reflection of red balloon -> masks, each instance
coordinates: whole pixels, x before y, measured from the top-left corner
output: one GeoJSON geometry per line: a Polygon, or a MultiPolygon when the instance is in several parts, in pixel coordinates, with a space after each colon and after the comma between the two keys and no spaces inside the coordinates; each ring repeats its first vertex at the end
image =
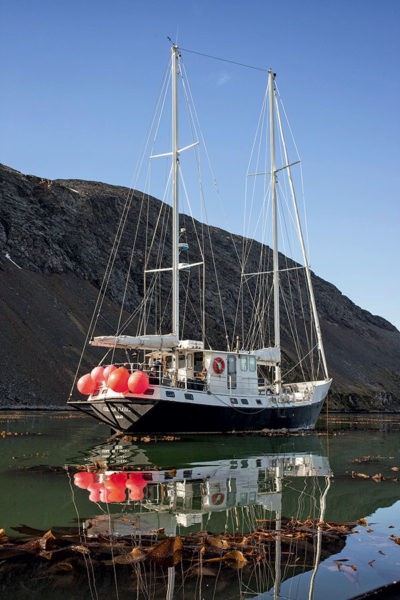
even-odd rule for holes
{"type": "Polygon", "coordinates": [[[122,488],[116,488],[112,489],[108,489],[107,500],[109,502],[125,502],[126,498],[126,493],[125,488],[121,489],[122,488]]]}
{"type": "Polygon", "coordinates": [[[99,502],[100,500],[100,494],[103,489],[104,491],[104,487],[103,484],[96,482],[92,483],[88,489],[90,490],[89,500],[93,502],[99,502]]]}
{"type": "Polygon", "coordinates": [[[134,501],[138,501],[144,499],[144,489],[147,485],[147,481],[145,481],[142,472],[130,472],[126,484],[126,486],[129,491],[129,499],[134,501]]]}
{"type": "Polygon", "coordinates": [[[105,382],[109,381],[108,380],[108,378],[112,372],[116,370],[116,367],[113,365],[109,365],[104,368],[103,374],[105,382]]]}
{"type": "Polygon", "coordinates": [[[96,384],[94,380],[92,379],[91,374],[88,374],[84,375],[78,380],[77,385],[79,392],[85,395],[89,395],[93,393],[94,392],[96,388],[96,384]]]}
{"type": "Polygon", "coordinates": [[[114,483],[112,484],[119,486],[123,486],[125,490],[125,485],[127,478],[127,473],[125,472],[116,472],[109,475],[108,476],[108,480],[112,482],[114,483]]]}
{"type": "Polygon", "coordinates": [[[143,472],[137,471],[139,472],[129,472],[128,475],[128,479],[126,485],[128,487],[133,483],[142,487],[146,487],[147,486],[147,482],[144,478],[143,472]]]}
{"type": "Polygon", "coordinates": [[[124,472],[117,472],[105,476],[104,487],[107,491],[107,495],[103,501],[108,502],[124,502],[126,499],[126,491],[125,486],[127,478],[127,474],[124,472]]]}
{"type": "Polygon", "coordinates": [[[146,373],[142,371],[134,371],[130,376],[128,380],[128,387],[130,392],[140,394],[144,393],[148,389],[149,385],[149,381],[148,377],[146,373]]]}
{"type": "Polygon", "coordinates": [[[108,385],[113,391],[122,393],[127,391],[128,387],[129,371],[124,367],[120,367],[113,371],[109,376],[107,382],[108,385]]]}
{"type": "Polygon", "coordinates": [[[97,483],[99,482],[95,481],[89,485],[88,489],[90,493],[89,496],[89,500],[92,502],[100,502],[100,492],[103,488],[104,487],[102,483],[97,483]]]}
{"type": "Polygon", "coordinates": [[[144,493],[142,488],[137,486],[132,486],[129,490],[129,499],[134,501],[138,501],[143,500],[144,496],[144,493]]]}
{"type": "Polygon", "coordinates": [[[97,383],[95,384],[100,384],[104,382],[104,368],[100,365],[92,369],[91,373],[92,379],[97,383]]]}
{"type": "Polygon", "coordinates": [[[108,503],[109,502],[109,498],[110,492],[102,485],[101,489],[99,490],[99,494],[100,502],[108,503]]]}
{"type": "Polygon", "coordinates": [[[77,487],[84,489],[88,489],[93,482],[94,484],[95,478],[94,473],[82,471],[84,472],[79,472],[74,474],[74,482],[77,487]]]}

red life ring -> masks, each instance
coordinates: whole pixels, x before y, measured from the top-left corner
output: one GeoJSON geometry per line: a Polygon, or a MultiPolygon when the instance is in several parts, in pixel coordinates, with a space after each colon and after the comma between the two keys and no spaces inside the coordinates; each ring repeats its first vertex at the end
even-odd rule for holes
{"type": "Polygon", "coordinates": [[[224,494],[222,493],[217,493],[212,495],[211,500],[213,505],[217,506],[223,503],[225,498],[224,494]]]}
{"type": "Polygon", "coordinates": [[[216,374],[221,374],[224,372],[225,368],[225,361],[220,357],[218,357],[214,359],[213,364],[213,369],[216,374]]]}

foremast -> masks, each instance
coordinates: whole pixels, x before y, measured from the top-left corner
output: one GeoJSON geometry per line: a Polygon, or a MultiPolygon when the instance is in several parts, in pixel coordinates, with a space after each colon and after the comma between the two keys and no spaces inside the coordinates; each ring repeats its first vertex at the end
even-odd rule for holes
{"type": "Polygon", "coordinates": [[[172,314],[172,334],[179,338],[179,180],[179,161],[178,138],[178,85],[179,57],[180,55],[178,46],[174,45],[171,48],[171,68],[172,110],[172,314]]]}

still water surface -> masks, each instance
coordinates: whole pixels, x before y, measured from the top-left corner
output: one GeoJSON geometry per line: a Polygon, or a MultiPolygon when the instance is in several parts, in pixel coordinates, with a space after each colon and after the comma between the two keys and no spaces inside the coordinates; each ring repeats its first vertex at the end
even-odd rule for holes
{"type": "Polygon", "coordinates": [[[39,598],[119,598],[128,595],[137,598],[302,598],[347,599],[399,579],[400,553],[400,476],[399,419],[332,417],[327,426],[328,433],[321,433],[327,423],[320,423],[320,434],[303,436],[193,436],[170,442],[155,442],[112,440],[106,427],[78,413],[0,413],[0,526],[9,535],[23,535],[14,529],[24,525],[44,531],[77,527],[86,541],[90,535],[130,536],[134,545],[138,545],[144,536],[156,536],[157,531],[169,536],[196,536],[200,531],[246,536],[269,522],[278,532],[288,518],[303,522],[309,517],[319,522],[354,522],[353,533],[339,539],[315,526],[310,543],[296,538],[289,545],[279,535],[275,536],[270,556],[258,557],[256,564],[239,568],[220,563],[217,570],[213,561],[199,567],[197,563],[171,582],[171,569],[165,570],[164,575],[139,571],[131,566],[127,577],[120,567],[112,570],[109,578],[97,575],[92,565],[87,581],[70,573],[52,577],[48,559],[42,558],[38,568],[21,570],[0,557],[0,597],[5,598],[26,598],[32,591],[22,572],[30,581],[37,580],[39,598]],[[97,472],[88,474],[87,469],[98,464],[97,472]]]}

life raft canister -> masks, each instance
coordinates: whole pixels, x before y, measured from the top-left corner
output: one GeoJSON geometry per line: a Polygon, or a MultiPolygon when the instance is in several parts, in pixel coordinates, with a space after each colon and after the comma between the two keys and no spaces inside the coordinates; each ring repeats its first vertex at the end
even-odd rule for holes
{"type": "Polygon", "coordinates": [[[221,374],[224,372],[225,368],[225,361],[220,357],[216,357],[213,362],[213,369],[216,374],[221,374]]]}
{"type": "Polygon", "coordinates": [[[225,495],[222,493],[216,493],[212,495],[211,500],[213,505],[217,506],[222,504],[225,498],[225,495]]]}

